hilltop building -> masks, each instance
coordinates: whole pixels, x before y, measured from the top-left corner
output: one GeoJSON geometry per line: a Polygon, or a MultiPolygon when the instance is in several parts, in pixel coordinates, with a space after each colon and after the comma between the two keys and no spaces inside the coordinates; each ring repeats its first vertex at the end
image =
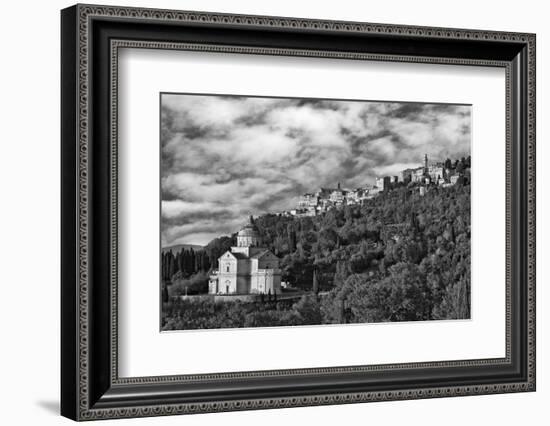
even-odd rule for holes
{"type": "Polygon", "coordinates": [[[342,204],[348,191],[342,189],[339,182],[336,188],[320,188],[320,190],[315,193],[315,195],[319,201],[320,200],[321,204],[327,204],[323,202],[329,201],[335,204],[342,204]]]}
{"type": "Polygon", "coordinates": [[[245,294],[256,293],[273,294],[281,292],[281,271],[279,267],[279,259],[269,250],[261,245],[261,240],[256,226],[251,218],[249,223],[244,226],[237,234],[237,246],[233,247],[218,258],[218,269],[213,271],[209,280],[209,294],[245,294]]]}
{"type": "Polygon", "coordinates": [[[382,177],[376,178],[376,185],[380,190],[381,191],[387,191],[389,188],[391,182],[389,176],[384,176],[386,177],[382,177]]]}
{"type": "Polygon", "coordinates": [[[422,164],[416,168],[409,168],[401,171],[398,175],[377,177],[374,185],[367,185],[353,189],[343,189],[338,182],[337,188],[320,188],[316,193],[307,193],[301,196],[295,209],[283,212],[284,215],[299,217],[313,216],[326,212],[331,208],[349,205],[361,205],[365,201],[373,198],[381,193],[386,192],[400,185],[407,185],[411,183],[419,186],[419,191],[421,195],[425,194],[429,186],[433,184],[443,187],[449,187],[460,181],[459,177],[464,177],[463,181],[469,182],[469,169],[460,169],[448,167],[443,162],[429,163],[427,153],[422,164]]]}
{"type": "Polygon", "coordinates": [[[445,171],[444,167],[442,163],[437,163],[430,165],[428,168],[428,174],[432,180],[437,182],[441,179],[445,179],[445,171]]]}
{"type": "Polygon", "coordinates": [[[421,168],[414,169],[413,173],[411,175],[411,181],[414,183],[424,183],[425,173],[426,175],[426,169],[423,167],[419,167],[421,168]]]}
{"type": "Polygon", "coordinates": [[[414,170],[409,168],[409,169],[402,170],[398,176],[398,182],[400,182],[407,183],[411,181],[411,177],[414,171],[414,170]]]}
{"type": "Polygon", "coordinates": [[[319,199],[318,195],[309,193],[306,193],[301,196],[298,203],[298,209],[308,209],[313,208],[314,210],[318,203],[319,199]]]}

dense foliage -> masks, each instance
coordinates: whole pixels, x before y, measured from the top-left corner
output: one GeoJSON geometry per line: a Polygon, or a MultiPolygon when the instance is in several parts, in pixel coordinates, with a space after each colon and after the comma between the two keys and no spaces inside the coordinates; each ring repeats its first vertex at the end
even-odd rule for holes
{"type": "Polygon", "coordinates": [[[302,296],[300,300],[296,303],[285,301],[276,301],[274,297],[270,300],[254,302],[233,301],[227,302],[214,302],[208,299],[176,300],[166,305],[162,323],[163,330],[198,329],[247,327],[259,327],[321,324],[323,319],[316,295],[308,294],[302,296]]]}
{"type": "Polygon", "coordinates": [[[195,250],[192,248],[183,248],[175,254],[171,249],[161,254],[161,267],[163,291],[163,301],[167,302],[171,296],[202,294],[208,292],[208,273],[217,263],[217,259],[234,245],[234,238],[226,237],[213,239],[203,250],[195,250]]]}
{"type": "Polygon", "coordinates": [[[284,281],[306,293],[294,303],[280,301],[275,303],[237,302],[216,303],[210,300],[173,300],[169,295],[200,293],[204,292],[208,268],[215,263],[217,258],[235,242],[227,237],[214,240],[201,252],[193,253],[193,268],[186,254],[169,254],[180,266],[178,270],[171,270],[174,283],[166,291],[163,324],[164,329],[212,328],[337,323],[428,320],[433,319],[464,319],[470,317],[470,185],[462,181],[450,187],[430,186],[425,195],[420,195],[418,187],[401,185],[360,205],[351,205],[332,209],[323,215],[299,218],[270,214],[258,217],[255,221],[265,245],[279,257],[284,281]]]}

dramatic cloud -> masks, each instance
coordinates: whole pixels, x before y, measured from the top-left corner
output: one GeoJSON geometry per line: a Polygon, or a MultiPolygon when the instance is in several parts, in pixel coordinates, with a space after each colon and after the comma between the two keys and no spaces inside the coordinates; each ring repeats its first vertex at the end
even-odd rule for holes
{"type": "Polygon", "coordinates": [[[343,187],[353,188],[373,183],[375,176],[396,174],[406,168],[420,166],[426,153],[433,162],[470,155],[471,123],[471,106],[460,105],[267,98],[173,94],[163,94],[161,100],[162,246],[184,243],[204,245],[214,238],[236,232],[250,214],[256,215],[268,212],[277,212],[294,207],[297,199],[303,192],[312,192],[322,186],[334,187],[340,182],[343,187]]]}

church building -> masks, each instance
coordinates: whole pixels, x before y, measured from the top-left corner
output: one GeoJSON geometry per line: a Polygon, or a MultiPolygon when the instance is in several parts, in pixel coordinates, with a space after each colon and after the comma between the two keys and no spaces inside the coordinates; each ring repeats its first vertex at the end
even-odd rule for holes
{"type": "Polygon", "coordinates": [[[209,281],[209,294],[247,294],[256,293],[273,294],[281,292],[281,272],[279,268],[279,259],[269,250],[261,245],[261,241],[258,230],[251,218],[249,223],[240,230],[237,235],[237,246],[233,247],[218,258],[218,270],[214,270],[209,281]]]}

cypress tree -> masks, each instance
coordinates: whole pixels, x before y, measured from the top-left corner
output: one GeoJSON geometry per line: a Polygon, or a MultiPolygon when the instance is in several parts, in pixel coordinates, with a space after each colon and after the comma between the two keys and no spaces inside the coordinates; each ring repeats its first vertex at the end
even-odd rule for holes
{"type": "Polygon", "coordinates": [[[169,268],[169,279],[171,280],[176,271],[175,259],[171,250],[170,250],[168,254],[169,268]]]}
{"type": "Polygon", "coordinates": [[[339,302],[339,311],[338,309],[339,317],[339,322],[340,324],[344,324],[346,323],[345,310],[345,301],[344,299],[340,299],[339,302]]]}
{"type": "Polygon", "coordinates": [[[182,249],[178,254],[179,257],[178,261],[179,269],[183,275],[185,271],[184,258],[184,249],[182,249]]]}
{"type": "Polygon", "coordinates": [[[175,268],[174,268],[176,272],[181,271],[181,254],[179,251],[176,255],[175,264],[175,268]]]}
{"type": "Polygon", "coordinates": [[[190,253],[189,250],[185,250],[183,255],[184,259],[183,261],[186,274],[188,275],[192,274],[192,270],[190,253]]]}
{"type": "Polygon", "coordinates": [[[410,217],[410,226],[414,231],[418,231],[418,219],[415,213],[413,212],[410,217]]]}
{"type": "Polygon", "coordinates": [[[210,266],[214,267],[214,269],[217,265],[217,258],[214,252],[213,251],[209,257],[209,262],[210,266]]]}
{"type": "Polygon", "coordinates": [[[169,300],[169,296],[168,292],[167,287],[166,285],[163,285],[162,290],[162,299],[164,303],[167,303],[169,300]]]}
{"type": "Polygon", "coordinates": [[[198,251],[196,254],[195,263],[195,270],[197,273],[202,270],[202,261],[203,253],[202,251],[198,251]]]}
{"type": "Polygon", "coordinates": [[[317,295],[319,291],[319,281],[317,275],[317,269],[315,266],[313,270],[313,275],[312,290],[315,295],[317,295]]]}
{"type": "Polygon", "coordinates": [[[161,252],[161,278],[164,282],[166,279],[167,274],[166,271],[166,257],[164,252],[161,252]]]}
{"type": "Polygon", "coordinates": [[[195,253],[193,249],[194,248],[190,248],[189,253],[189,265],[190,267],[189,272],[190,274],[194,274],[195,272],[195,253]]]}
{"type": "Polygon", "coordinates": [[[210,265],[209,258],[206,254],[207,253],[203,253],[201,260],[201,270],[205,272],[209,270],[210,269],[210,265]]]}
{"type": "Polygon", "coordinates": [[[168,252],[164,253],[164,269],[165,279],[168,280],[170,279],[169,272],[170,274],[170,257],[168,252]]]}
{"type": "Polygon", "coordinates": [[[296,234],[291,224],[290,223],[287,227],[287,234],[289,250],[292,254],[296,249],[296,234]]]}

